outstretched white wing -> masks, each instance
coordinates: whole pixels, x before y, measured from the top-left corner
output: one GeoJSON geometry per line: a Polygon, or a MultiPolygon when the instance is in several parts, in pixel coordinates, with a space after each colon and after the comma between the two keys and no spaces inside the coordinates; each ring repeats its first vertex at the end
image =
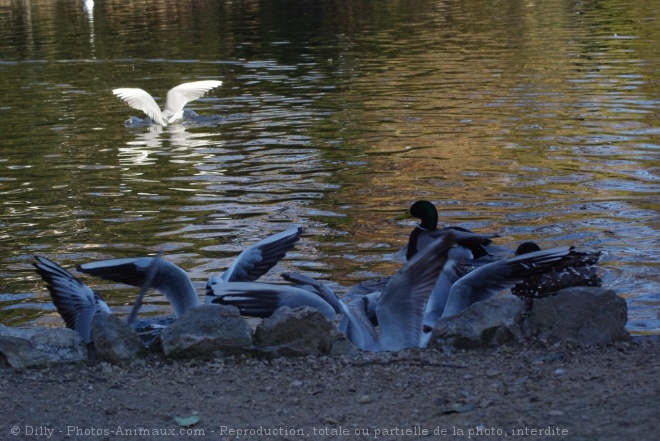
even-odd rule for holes
{"type": "Polygon", "coordinates": [[[153,98],[148,92],[138,88],[119,88],[113,90],[113,94],[120,98],[129,106],[135,109],[143,111],[148,116],[155,122],[163,126],[167,126],[167,122],[163,116],[162,112],[153,98]]]}
{"type": "Polygon", "coordinates": [[[238,307],[242,315],[261,317],[269,317],[280,307],[284,306],[294,309],[301,306],[307,306],[317,309],[330,320],[334,320],[336,314],[334,308],[319,296],[312,292],[291,286],[254,282],[232,282],[207,285],[206,298],[206,304],[232,305],[238,307]]]}
{"type": "Polygon", "coordinates": [[[380,342],[383,350],[399,350],[403,348],[418,347],[421,341],[422,328],[425,306],[438,277],[448,258],[448,253],[454,243],[455,237],[449,233],[441,236],[433,243],[419,252],[400,269],[388,282],[379,298],[376,313],[381,333],[380,342]]]}
{"type": "Polygon", "coordinates": [[[474,303],[490,299],[500,292],[526,280],[530,277],[549,272],[554,268],[574,258],[572,253],[573,247],[558,247],[552,249],[525,254],[497,261],[478,268],[461,278],[452,285],[442,316],[447,317],[458,313],[474,303]]]}
{"type": "Polygon", "coordinates": [[[173,122],[181,117],[184,106],[189,102],[200,98],[211,90],[222,85],[222,81],[212,80],[206,80],[181,84],[171,89],[167,94],[166,104],[163,113],[164,118],[169,122],[173,122]]]}
{"type": "Polygon", "coordinates": [[[295,227],[285,231],[275,234],[252,245],[247,248],[236,258],[232,264],[221,276],[222,281],[227,282],[247,282],[254,281],[266,273],[281,260],[285,257],[286,253],[291,250],[300,237],[303,231],[303,227],[295,227]]]}

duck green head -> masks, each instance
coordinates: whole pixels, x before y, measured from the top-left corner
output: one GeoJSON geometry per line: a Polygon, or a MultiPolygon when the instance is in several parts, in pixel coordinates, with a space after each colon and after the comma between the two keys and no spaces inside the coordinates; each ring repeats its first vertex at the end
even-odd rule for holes
{"type": "Polygon", "coordinates": [[[412,204],[412,206],[404,213],[395,219],[403,219],[413,217],[421,220],[420,226],[427,230],[434,230],[437,228],[438,218],[438,213],[436,207],[430,202],[423,199],[412,204]]]}

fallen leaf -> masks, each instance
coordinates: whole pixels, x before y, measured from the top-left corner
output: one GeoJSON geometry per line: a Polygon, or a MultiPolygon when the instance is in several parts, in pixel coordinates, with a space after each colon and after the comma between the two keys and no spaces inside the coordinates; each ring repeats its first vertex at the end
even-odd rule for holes
{"type": "Polygon", "coordinates": [[[174,420],[176,424],[182,427],[189,427],[194,425],[198,423],[200,419],[201,418],[197,415],[193,415],[189,417],[180,417],[176,416],[175,415],[174,420]]]}

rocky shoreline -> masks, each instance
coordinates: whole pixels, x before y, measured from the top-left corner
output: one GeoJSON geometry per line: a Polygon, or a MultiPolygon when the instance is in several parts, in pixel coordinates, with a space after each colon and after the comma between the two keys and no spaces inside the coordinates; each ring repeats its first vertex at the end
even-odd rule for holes
{"type": "MultiPolygon", "coordinates": [[[[7,349],[40,350],[53,346],[39,330],[23,330],[29,338],[7,337],[7,328],[1,330],[0,343],[6,362],[0,362],[0,402],[5,411],[0,434],[63,440],[164,439],[173,435],[181,440],[325,440],[370,439],[389,440],[466,439],[601,440],[648,439],[660,429],[656,414],[660,403],[660,337],[630,337],[625,330],[625,300],[603,288],[578,288],[532,304],[510,296],[501,296],[471,307],[452,318],[439,320],[428,348],[386,352],[360,352],[317,311],[306,308],[284,309],[253,327],[243,327],[246,321],[229,308],[203,308],[174,322],[160,337],[163,351],[148,352],[132,330],[123,338],[117,332],[127,331],[123,322],[110,315],[98,321],[94,345],[77,362],[45,363],[43,370],[16,366],[7,349]],[[131,356],[115,358],[132,338],[136,344],[131,356]],[[219,319],[226,330],[213,334],[219,319]],[[235,338],[226,339],[230,329],[235,338]]],[[[75,332],[63,328],[46,330],[48,335],[62,334],[63,341],[81,341],[75,332]]],[[[68,352],[61,347],[52,353],[62,355],[68,352]]]]}
{"type": "MultiPolygon", "coordinates": [[[[485,347],[497,347],[502,345],[554,341],[583,346],[605,345],[630,339],[625,327],[627,319],[626,301],[609,289],[592,287],[575,287],[566,289],[550,297],[533,300],[524,300],[511,295],[501,295],[487,301],[476,303],[460,313],[437,321],[431,332],[427,348],[450,352],[457,349],[485,347]]],[[[165,357],[175,359],[198,358],[213,358],[236,355],[247,357],[293,357],[321,355],[344,355],[357,356],[360,351],[318,310],[306,306],[293,309],[281,308],[252,328],[234,306],[204,305],[189,311],[156,336],[151,348],[165,357]]],[[[13,368],[25,368],[86,361],[90,353],[99,360],[119,365],[128,365],[143,361],[148,351],[144,343],[130,327],[113,315],[106,313],[97,313],[92,324],[93,342],[86,346],[77,333],[67,328],[21,329],[0,326],[0,353],[13,368]]]]}

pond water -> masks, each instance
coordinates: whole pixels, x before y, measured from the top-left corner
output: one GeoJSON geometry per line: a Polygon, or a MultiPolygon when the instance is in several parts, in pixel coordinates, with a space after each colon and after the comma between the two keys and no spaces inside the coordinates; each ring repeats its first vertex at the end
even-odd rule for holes
{"type": "MultiPolygon", "coordinates": [[[[507,253],[523,240],[536,240],[544,248],[571,244],[583,250],[602,250],[603,283],[628,299],[631,332],[660,333],[660,305],[658,212],[660,189],[660,49],[660,3],[654,0],[555,1],[296,1],[102,1],[0,0],[0,241],[0,323],[11,325],[62,325],[42,281],[31,266],[34,254],[45,255],[69,269],[89,260],[161,253],[190,273],[201,294],[207,278],[224,270],[245,246],[296,223],[307,228],[302,242],[275,270],[300,271],[343,287],[394,272],[402,263],[401,251],[415,222],[394,219],[415,200],[428,198],[438,206],[442,222],[502,235],[497,242],[507,253]],[[145,117],[112,96],[113,87],[139,87],[151,92],[162,105],[166,91],[181,82],[219,78],[225,84],[187,107],[201,115],[194,122],[163,127],[125,126],[130,117],[145,117]]],[[[119,313],[125,315],[137,291],[81,275],[119,313]]],[[[160,295],[150,292],[142,313],[163,313],[171,309],[160,295]]]]}

